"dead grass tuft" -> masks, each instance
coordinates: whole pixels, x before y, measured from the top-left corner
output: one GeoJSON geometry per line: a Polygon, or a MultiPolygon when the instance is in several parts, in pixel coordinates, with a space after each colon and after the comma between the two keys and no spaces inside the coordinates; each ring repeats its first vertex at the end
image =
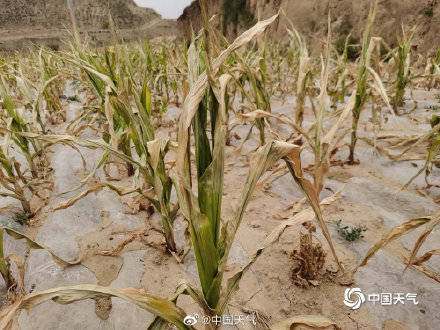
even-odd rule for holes
{"type": "Polygon", "coordinates": [[[307,221],[302,224],[307,231],[306,233],[300,232],[300,243],[299,250],[294,250],[291,255],[294,265],[292,269],[292,279],[295,284],[302,287],[309,287],[310,285],[317,286],[319,283],[317,279],[325,263],[326,252],[324,251],[320,242],[314,243],[313,238],[313,233],[316,232],[316,227],[311,222],[307,221]]]}

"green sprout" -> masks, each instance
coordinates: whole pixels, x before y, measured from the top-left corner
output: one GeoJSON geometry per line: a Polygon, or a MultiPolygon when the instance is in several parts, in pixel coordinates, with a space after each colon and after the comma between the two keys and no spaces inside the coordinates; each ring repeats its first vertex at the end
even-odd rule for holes
{"type": "Polygon", "coordinates": [[[338,233],[348,241],[351,242],[358,240],[364,237],[362,233],[366,231],[368,229],[364,226],[349,226],[341,224],[342,220],[339,220],[335,222],[336,224],[338,233]]]}

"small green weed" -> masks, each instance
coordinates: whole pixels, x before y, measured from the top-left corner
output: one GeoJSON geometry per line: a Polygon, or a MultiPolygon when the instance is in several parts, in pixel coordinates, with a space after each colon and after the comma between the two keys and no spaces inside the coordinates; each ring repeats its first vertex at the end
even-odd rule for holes
{"type": "Polygon", "coordinates": [[[423,11],[424,15],[428,17],[433,17],[434,13],[433,12],[433,8],[431,7],[426,7],[423,11]]]}
{"type": "Polygon", "coordinates": [[[348,241],[352,242],[364,237],[362,233],[366,231],[367,230],[365,226],[355,226],[351,227],[341,224],[342,220],[339,220],[335,222],[336,224],[338,233],[348,241]]]}

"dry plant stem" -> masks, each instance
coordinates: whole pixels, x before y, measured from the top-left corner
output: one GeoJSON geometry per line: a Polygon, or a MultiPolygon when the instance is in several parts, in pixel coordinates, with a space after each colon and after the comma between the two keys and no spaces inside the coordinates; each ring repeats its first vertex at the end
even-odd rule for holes
{"type": "Polygon", "coordinates": [[[293,28],[294,27],[291,21],[292,28],[286,30],[289,34],[292,41],[294,41],[295,45],[297,48],[297,61],[299,62],[298,67],[296,87],[297,105],[295,115],[295,123],[300,127],[302,127],[302,123],[304,118],[305,104],[307,93],[307,87],[308,81],[311,75],[311,60],[309,56],[307,47],[306,42],[297,30],[293,28]]]}
{"type": "MultiPolygon", "coordinates": [[[[297,90],[297,107],[295,115],[295,121],[298,126],[302,127],[302,125],[304,117],[305,105],[305,101],[307,94],[307,84],[308,72],[303,79],[302,81],[298,80],[299,87],[298,85],[297,90]]],[[[304,66],[308,65],[309,61],[310,60],[301,58],[300,67],[300,71],[306,70],[304,66]]]]}
{"type": "Polygon", "coordinates": [[[81,43],[79,35],[78,26],[77,20],[75,14],[75,10],[73,2],[73,0],[67,0],[67,4],[69,9],[69,12],[71,20],[73,33],[74,33],[75,41],[79,44],[81,43]]]}
{"type": "Polygon", "coordinates": [[[21,196],[20,201],[21,204],[24,212],[31,214],[32,213],[30,204],[28,200],[27,200],[25,196],[24,191],[18,182],[14,182],[14,186],[17,193],[17,195],[21,196]]]}
{"type": "Polygon", "coordinates": [[[330,15],[328,15],[328,31],[325,52],[321,70],[320,87],[320,93],[318,97],[318,105],[316,113],[315,111],[316,122],[315,126],[314,147],[315,166],[314,167],[314,183],[316,194],[318,197],[324,185],[324,177],[328,173],[329,163],[326,153],[329,150],[324,150],[324,146],[322,144],[323,124],[324,114],[329,111],[330,104],[330,100],[327,92],[329,72],[330,51],[331,33],[330,15]]]}
{"type": "Polygon", "coordinates": [[[6,288],[10,288],[14,285],[15,281],[12,276],[12,275],[9,270],[9,265],[5,259],[3,248],[3,230],[4,229],[0,228],[0,273],[2,276],[5,283],[6,288]]]}
{"type": "Polygon", "coordinates": [[[354,165],[355,163],[355,158],[354,160],[355,154],[355,149],[357,142],[358,138],[357,137],[357,129],[358,125],[359,117],[360,114],[353,114],[353,121],[351,135],[351,142],[349,146],[349,155],[348,162],[350,165],[354,165]]]}
{"type": "Polygon", "coordinates": [[[0,196],[12,197],[20,201],[24,212],[31,213],[31,209],[29,201],[26,199],[24,190],[22,186],[20,185],[18,176],[14,177],[12,171],[10,174],[13,178],[5,176],[2,170],[0,168],[0,185],[11,192],[0,192],[0,196]]]}

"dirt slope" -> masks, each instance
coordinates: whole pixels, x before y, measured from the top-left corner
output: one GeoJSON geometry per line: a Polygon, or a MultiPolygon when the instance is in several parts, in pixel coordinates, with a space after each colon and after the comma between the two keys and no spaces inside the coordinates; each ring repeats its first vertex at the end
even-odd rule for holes
{"type": "MultiPolygon", "coordinates": [[[[332,20],[332,28],[335,34],[334,40],[346,35],[351,31],[354,39],[359,41],[366,21],[371,0],[360,0],[356,1],[348,0],[211,0],[209,4],[210,15],[219,14],[215,21],[218,28],[223,28],[223,23],[228,23],[224,30],[231,37],[256,20],[260,12],[260,17],[265,18],[277,12],[281,9],[287,14],[281,16],[279,21],[272,29],[272,33],[279,39],[285,36],[285,29],[289,24],[289,20],[293,21],[294,26],[307,36],[312,44],[315,51],[319,50],[319,40],[326,34],[327,14],[330,9],[332,20]]],[[[380,0],[379,4],[374,32],[378,36],[384,37],[391,44],[396,43],[396,34],[400,34],[402,24],[406,27],[411,27],[418,24],[419,28],[418,38],[414,41],[422,51],[432,50],[440,45],[440,40],[438,36],[440,32],[440,2],[436,0],[380,0]]],[[[200,25],[200,9],[196,0],[184,12],[178,20],[180,29],[189,34],[192,25],[196,30],[200,25]]]]}
{"type": "MultiPolygon", "coordinates": [[[[62,47],[62,39],[68,36],[66,28],[71,29],[70,17],[65,0],[52,0],[48,1],[40,0],[0,0],[0,50],[10,50],[23,48],[33,43],[44,44],[54,48],[62,47]]],[[[112,0],[109,5],[112,16],[121,35],[124,40],[131,40],[143,37],[154,37],[175,34],[175,22],[171,20],[164,20],[153,9],[138,8],[132,0],[112,0]]],[[[92,43],[99,46],[111,40],[111,34],[109,30],[108,8],[106,0],[74,0],[75,12],[82,37],[89,39],[92,43]]]]}

